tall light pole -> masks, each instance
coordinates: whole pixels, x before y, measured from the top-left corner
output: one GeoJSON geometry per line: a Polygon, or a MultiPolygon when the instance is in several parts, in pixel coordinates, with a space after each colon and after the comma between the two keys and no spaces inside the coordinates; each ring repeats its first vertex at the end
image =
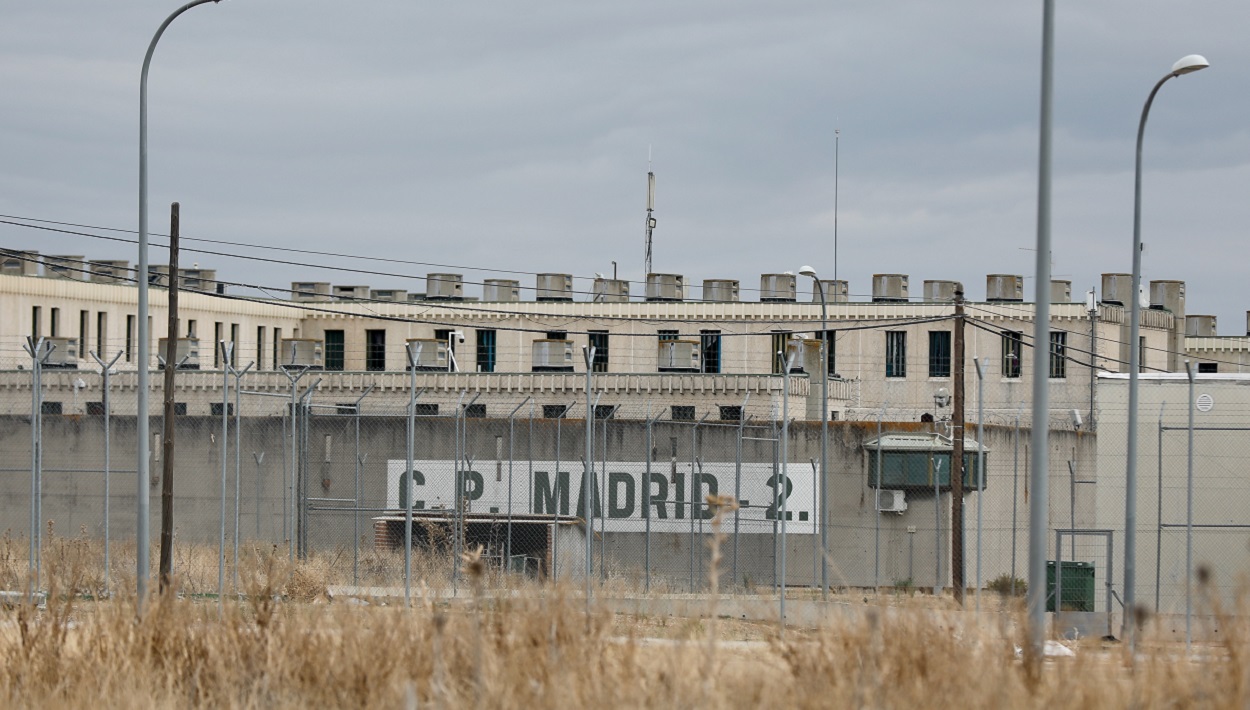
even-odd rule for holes
{"type": "Polygon", "coordinates": [[[827,301],[824,285],[811,265],[803,265],[798,274],[811,277],[819,293],[821,304],[821,361],[820,365],[822,388],[820,484],[819,518],[821,543],[821,580],[822,600],[828,599],[827,559],[828,555],[827,534],[827,469],[828,411],[828,358],[827,301]]]}
{"type": "MultiPolygon", "coordinates": [[[[147,84],[150,65],[157,44],[166,29],[179,15],[196,6],[217,0],[193,0],[172,13],[159,27],[149,45],[142,65],[140,89],[139,184],[139,224],[137,277],[138,293],[138,382],[136,436],[137,440],[136,567],[137,611],[142,614],[149,573],[149,431],[150,425],[148,415],[150,338],[148,323],[148,225],[147,202],[147,84]]],[[[171,274],[170,279],[176,279],[178,274],[171,274]]]]}
{"type": "Polygon", "coordinates": [[[1183,57],[1174,64],[1169,72],[1154,85],[1143,107],[1137,133],[1136,148],[1133,235],[1132,254],[1132,273],[1130,317],[1128,418],[1125,503],[1124,607],[1122,636],[1132,645],[1134,639],[1134,622],[1136,555],[1136,509],[1137,417],[1140,361],[1139,339],[1140,335],[1141,220],[1142,150],[1144,132],[1150,108],[1157,93],[1164,83],[1175,77],[1206,68],[1210,65],[1204,57],[1195,54],[1183,57]]]}
{"type": "Polygon", "coordinates": [[[1054,0],[1044,0],[1039,130],[1038,197],[1035,275],[1034,366],[1032,386],[1031,441],[1031,472],[1032,495],[1029,502],[1028,589],[1027,600],[1030,652],[1026,656],[1035,670],[1040,668],[1045,638],[1045,619],[1048,495],[1048,416],[1049,328],[1051,225],[1051,189],[1054,29],[1054,0]]]}

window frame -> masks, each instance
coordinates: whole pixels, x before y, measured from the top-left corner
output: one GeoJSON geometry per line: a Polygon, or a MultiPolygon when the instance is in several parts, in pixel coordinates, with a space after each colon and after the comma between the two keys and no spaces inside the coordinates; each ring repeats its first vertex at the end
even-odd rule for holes
{"type": "Polygon", "coordinates": [[[1023,335],[1021,331],[1003,331],[1001,337],[1001,345],[1000,362],[1002,377],[1006,379],[1018,379],[1022,377],[1023,335]]]}
{"type": "Polygon", "coordinates": [[[1067,379],[1067,357],[1066,353],[1068,332],[1061,330],[1052,330],[1049,335],[1050,346],[1049,379],[1067,379]]]}
{"type": "Polygon", "coordinates": [[[929,331],[928,374],[929,378],[951,378],[952,372],[953,332],[946,330],[929,331]]]}
{"type": "Polygon", "coordinates": [[[907,331],[899,330],[888,330],[884,332],[886,337],[885,348],[885,378],[890,379],[905,379],[907,375],[906,351],[907,347],[907,331]]]}

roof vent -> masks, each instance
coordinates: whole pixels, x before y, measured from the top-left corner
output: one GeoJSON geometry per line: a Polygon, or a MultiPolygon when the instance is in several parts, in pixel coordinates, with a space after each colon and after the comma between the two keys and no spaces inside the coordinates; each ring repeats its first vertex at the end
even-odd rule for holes
{"type": "Polygon", "coordinates": [[[330,300],[331,286],[329,282],[291,282],[291,300],[301,302],[305,302],[326,301],[330,300]]]}
{"type": "Polygon", "coordinates": [[[440,273],[431,273],[426,276],[426,300],[463,301],[463,278],[462,274],[440,273]]]}
{"type": "Polygon", "coordinates": [[[813,281],[812,296],[812,303],[821,303],[821,289],[824,290],[825,301],[827,304],[836,303],[844,303],[849,301],[849,283],[845,280],[820,280],[819,285],[813,281]]]}
{"type": "Polygon", "coordinates": [[[1022,275],[992,274],[987,276],[986,302],[1023,302],[1024,279],[1022,275]]]}
{"type": "Polygon", "coordinates": [[[1186,336],[1205,337],[1217,337],[1216,316],[1212,315],[1188,315],[1185,317],[1186,331],[1186,336]]]}
{"type": "Polygon", "coordinates": [[[1155,280],[1150,282],[1150,308],[1156,310],[1166,310],[1171,312],[1175,315],[1183,315],[1185,310],[1185,282],[1174,280],[1155,280]]]}
{"type": "Polygon", "coordinates": [[[941,302],[948,303],[954,301],[956,291],[962,291],[962,285],[960,282],[948,280],[924,280],[923,285],[924,302],[941,302]]]}
{"type": "Polygon", "coordinates": [[[508,279],[485,279],[483,287],[483,301],[490,302],[516,302],[520,300],[520,281],[508,279]]]}
{"type": "Polygon", "coordinates": [[[573,300],[573,277],[569,274],[543,273],[536,276],[536,300],[540,302],[567,302],[573,300]]]}
{"type": "Polygon", "coordinates": [[[647,276],[645,297],[647,301],[684,301],[684,276],[676,274],[649,273],[647,276]]]}
{"type": "Polygon", "coordinates": [[[874,302],[906,302],[908,298],[908,276],[900,274],[874,274],[872,293],[874,302]]]}
{"type": "Polygon", "coordinates": [[[760,302],[797,302],[796,277],[792,274],[783,273],[781,274],[762,274],[760,281],[760,302]]]}
{"type": "Polygon", "coordinates": [[[704,279],[702,290],[702,300],[706,302],[738,302],[740,286],[738,280],[726,279],[704,279]]]}
{"type": "Polygon", "coordinates": [[[0,249],[0,275],[29,276],[37,276],[39,261],[37,251],[26,251],[6,249],[0,249]]]}
{"type": "Polygon", "coordinates": [[[335,299],[347,300],[351,301],[360,300],[369,300],[370,287],[366,285],[336,285],[332,287],[332,294],[335,299]]]}
{"type": "Polygon", "coordinates": [[[1131,275],[1123,273],[1105,273],[1101,275],[1102,287],[1102,303],[1124,307],[1132,307],[1132,290],[1131,275]]]}
{"type": "Polygon", "coordinates": [[[593,287],[593,302],[629,302],[629,282],[625,280],[601,278],[596,278],[593,287]]]}
{"type": "Polygon", "coordinates": [[[1050,301],[1052,304],[1071,303],[1071,280],[1052,280],[1050,290],[1050,301]]]}

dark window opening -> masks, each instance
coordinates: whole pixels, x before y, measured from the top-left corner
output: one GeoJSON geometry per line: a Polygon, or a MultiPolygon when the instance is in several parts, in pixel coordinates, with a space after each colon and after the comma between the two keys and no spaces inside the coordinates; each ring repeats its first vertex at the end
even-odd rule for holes
{"type": "Polygon", "coordinates": [[[702,330],[700,338],[700,349],[701,369],[702,373],[715,374],[721,372],[721,334],[719,330],[702,330]]]}
{"type": "Polygon", "coordinates": [[[464,418],[486,418],[487,415],[486,404],[482,403],[476,403],[465,406],[464,411],[464,418]]]}
{"type": "Polygon", "coordinates": [[[1218,363],[1198,363],[1197,368],[1197,372],[1201,374],[1214,374],[1218,373],[1218,363]]]}
{"type": "Polygon", "coordinates": [[[105,413],[104,403],[101,401],[90,401],[86,403],[86,411],[87,415],[96,416],[103,416],[105,413]]]}
{"type": "Polygon", "coordinates": [[[386,364],[386,330],[366,330],[366,371],[384,371],[386,364]]]}
{"type": "MultiPolygon", "coordinates": [[[[219,402],[210,403],[210,414],[213,416],[222,416],[223,403],[219,402]]],[[[233,416],[234,412],[233,403],[227,403],[226,410],[227,412],[227,416],[233,416]]]]}
{"type": "Polygon", "coordinates": [[[928,371],[929,377],[944,378],[951,376],[952,335],[951,331],[930,331],[929,336],[929,360],[928,371]]]}
{"type": "Polygon", "coordinates": [[[564,418],[568,410],[569,406],[560,404],[562,405],[542,405],[542,416],[546,419],[555,419],[564,418]]]}
{"type": "Polygon", "coordinates": [[[671,408],[671,419],[674,421],[695,421],[696,413],[696,409],[694,406],[682,405],[673,405],[671,408]]]}
{"type": "Polygon", "coordinates": [[[1001,342],[1002,354],[1001,370],[1004,378],[1021,378],[1022,334],[1018,331],[1009,331],[1003,333],[1001,342]]]}
{"type": "Polygon", "coordinates": [[[609,335],[607,331],[593,331],[589,333],[589,345],[595,349],[595,353],[592,363],[592,372],[609,372],[609,335]]]}
{"type": "Polygon", "coordinates": [[[476,330],[476,364],[478,372],[487,373],[495,372],[496,367],[496,351],[497,333],[493,330],[476,330]]]}
{"type": "Polygon", "coordinates": [[[1067,332],[1063,331],[1054,331],[1050,333],[1050,353],[1049,378],[1058,379],[1066,378],[1067,362],[1066,357],[1066,350],[1067,332]]]}
{"type": "MultiPolygon", "coordinates": [[[[786,361],[788,344],[791,334],[789,331],[779,331],[771,334],[771,372],[774,374],[783,374],[786,361]]],[[[801,368],[801,363],[796,360],[795,366],[801,368]]]]}
{"type": "Polygon", "coordinates": [[[568,336],[567,331],[550,331],[546,333],[546,339],[553,340],[567,340],[568,336]]]}
{"type": "Polygon", "coordinates": [[[721,421],[742,421],[742,409],[741,405],[719,405],[719,417],[721,421]]]}
{"type": "Polygon", "coordinates": [[[618,405],[594,405],[594,418],[598,420],[604,420],[614,418],[618,405]]]}
{"type": "Polygon", "coordinates": [[[341,330],[327,330],[323,332],[324,342],[324,350],[323,357],[324,369],[330,371],[343,371],[345,366],[345,332],[341,330]]]}
{"type": "Polygon", "coordinates": [[[439,405],[434,403],[421,403],[416,403],[414,412],[416,416],[437,416],[439,413],[439,405]]]}
{"type": "Polygon", "coordinates": [[[906,331],[886,331],[886,378],[906,378],[906,331]]]}
{"type": "Polygon", "coordinates": [[[41,414],[61,415],[63,411],[63,406],[61,401],[45,401],[41,403],[41,414]]]}

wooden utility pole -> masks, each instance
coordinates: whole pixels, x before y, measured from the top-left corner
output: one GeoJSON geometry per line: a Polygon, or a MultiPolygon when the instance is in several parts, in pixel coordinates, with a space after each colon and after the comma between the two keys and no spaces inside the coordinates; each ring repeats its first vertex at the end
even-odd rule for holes
{"type": "Polygon", "coordinates": [[[178,366],[177,348],[179,340],[178,318],[179,256],[179,203],[175,202],[171,204],[168,292],[168,321],[166,351],[164,358],[164,404],[162,438],[163,467],[162,472],[159,589],[163,593],[172,585],[173,500],[175,393],[175,373],[178,366]]]}
{"type": "Polygon", "coordinates": [[[951,518],[951,532],[952,583],[956,601],[962,606],[966,592],[964,554],[964,507],[963,502],[965,407],[965,379],[964,294],[961,286],[955,292],[955,313],[952,354],[953,385],[952,446],[950,473],[950,484],[952,513],[951,518]]]}

